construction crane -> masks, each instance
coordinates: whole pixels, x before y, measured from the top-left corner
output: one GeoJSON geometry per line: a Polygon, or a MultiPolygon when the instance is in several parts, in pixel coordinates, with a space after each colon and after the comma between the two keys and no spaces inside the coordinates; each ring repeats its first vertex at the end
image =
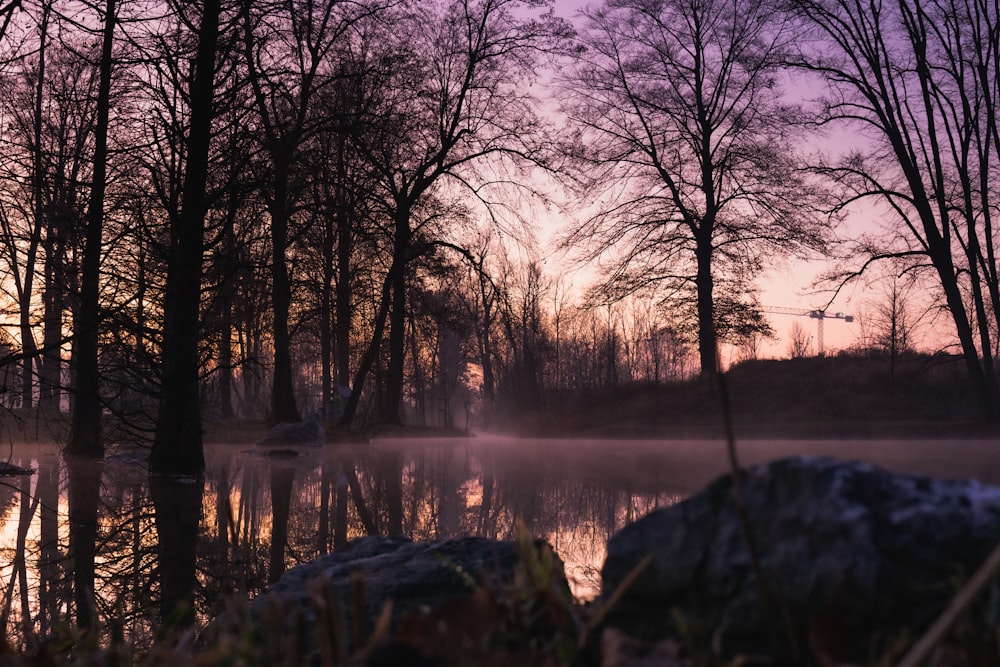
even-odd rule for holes
{"type": "Polygon", "coordinates": [[[824,320],[830,318],[843,320],[847,323],[852,323],[854,320],[854,316],[845,314],[841,312],[830,312],[824,309],[800,309],[779,307],[763,306],[760,310],[765,313],[794,315],[797,316],[806,316],[817,320],[817,347],[819,356],[824,356],[824,320]]]}

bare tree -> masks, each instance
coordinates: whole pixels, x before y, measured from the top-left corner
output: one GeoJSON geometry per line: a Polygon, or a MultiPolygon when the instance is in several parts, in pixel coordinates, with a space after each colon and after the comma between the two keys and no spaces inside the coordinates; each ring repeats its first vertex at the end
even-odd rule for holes
{"type": "Polygon", "coordinates": [[[74,322],[75,396],[70,438],[66,448],[67,453],[94,458],[103,458],[104,449],[101,426],[100,372],[98,342],[98,330],[101,320],[100,291],[100,270],[104,226],[111,82],[113,63],[113,47],[117,16],[117,0],[106,0],[103,15],[103,35],[97,98],[94,149],[94,163],[85,234],[80,280],[80,297],[74,322]]]}
{"type": "Polygon", "coordinates": [[[579,61],[562,80],[563,106],[579,132],[584,188],[593,195],[585,202],[598,210],[566,238],[565,244],[583,247],[585,261],[608,260],[610,268],[603,286],[604,298],[613,300],[653,286],[671,298],[689,299],[695,304],[701,372],[709,376],[717,370],[717,283],[721,276],[735,281],[730,305],[747,300],[741,295],[768,255],[823,249],[826,230],[823,217],[817,216],[815,189],[796,165],[794,146],[796,111],[781,101],[778,64],[792,35],[770,0],[611,0],[583,12],[586,24],[579,61]]]}
{"type": "Polygon", "coordinates": [[[267,203],[271,232],[272,314],[274,357],[271,418],[275,421],[298,421],[301,417],[295,400],[290,349],[289,316],[292,300],[292,288],[287,255],[290,243],[303,232],[294,230],[295,214],[302,205],[307,193],[304,175],[295,170],[309,139],[331,119],[316,113],[314,101],[323,87],[332,84],[330,60],[335,47],[353,24],[377,11],[377,6],[367,7],[362,3],[345,3],[335,0],[320,2],[284,0],[267,3],[245,1],[243,8],[244,57],[262,134],[261,138],[269,163],[264,195],[267,203]]]}
{"type": "Polygon", "coordinates": [[[184,195],[180,213],[171,225],[167,280],[164,301],[164,319],[161,399],[149,470],[158,474],[200,475],[205,469],[199,399],[199,324],[205,219],[207,211],[206,194],[215,90],[215,64],[220,24],[221,0],[205,0],[197,25],[198,41],[190,90],[190,127],[187,144],[187,159],[184,183],[184,195]]]}
{"type": "MultiPolygon", "coordinates": [[[[555,48],[569,26],[549,13],[535,14],[549,2],[451,0],[437,4],[412,2],[401,6],[391,35],[385,35],[385,50],[373,56],[388,65],[368,128],[358,136],[360,149],[372,166],[378,182],[377,198],[387,220],[386,237],[391,259],[383,291],[376,330],[382,332],[388,319],[388,363],[382,419],[399,423],[404,375],[408,264],[444,241],[434,229],[441,229],[442,215],[458,211],[457,196],[467,195],[493,215],[504,206],[495,199],[499,184],[518,181],[509,170],[546,164],[545,124],[527,84],[536,76],[540,57],[555,48]]],[[[353,392],[359,392],[364,381],[363,368],[355,376],[353,392]]],[[[382,343],[377,335],[366,358],[382,343]]],[[[357,397],[352,395],[346,417],[357,397]]]]}
{"type": "Polygon", "coordinates": [[[799,65],[822,76],[828,87],[818,121],[839,126],[864,138],[853,150],[829,159],[818,167],[840,187],[843,208],[862,203],[884,207],[885,234],[864,236],[850,251],[851,263],[836,278],[843,281],[859,276],[883,258],[910,260],[914,267],[927,267],[933,272],[953,321],[972,386],[984,416],[1000,420],[1000,390],[994,368],[1000,297],[994,223],[997,205],[997,165],[1000,158],[1000,132],[998,126],[1000,91],[1000,20],[994,3],[926,0],[791,0],[788,5],[814,29],[813,39],[803,39],[799,65]]]}
{"type": "Polygon", "coordinates": [[[804,358],[810,355],[812,348],[811,341],[811,337],[805,328],[798,321],[793,322],[789,331],[789,337],[788,352],[789,358],[794,359],[804,358]]]}

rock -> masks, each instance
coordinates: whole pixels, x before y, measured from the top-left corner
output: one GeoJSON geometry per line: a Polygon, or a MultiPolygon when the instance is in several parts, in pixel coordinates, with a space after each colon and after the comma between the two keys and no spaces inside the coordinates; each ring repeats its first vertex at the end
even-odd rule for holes
{"type": "Polygon", "coordinates": [[[251,602],[250,615],[266,626],[275,619],[286,625],[284,633],[298,632],[303,653],[314,663],[317,658],[315,628],[327,628],[326,636],[354,637],[358,630],[351,626],[357,616],[355,605],[359,603],[365,625],[359,636],[369,638],[387,602],[392,601],[391,620],[394,628],[401,618],[441,608],[443,604],[469,598],[479,583],[491,588],[504,585],[512,580],[518,559],[518,543],[470,537],[438,541],[414,542],[404,537],[371,536],[357,539],[314,561],[292,568],[251,602]],[[324,613],[338,616],[332,620],[317,618],[318,607],[324,613]],[[343,630],[333,632],[331,625],[343,630]]]}
{"type": "Polygon", "coordinates": [[[108,446],[104,460],[106,463],[141,466],[147,467],[151,456],[151,450],[149,446],[144,446],[137,443],[113,443],[108,446]]]}
{"type": "Polygon", "coordinates": [[[276,425],[260,440],[255,445],[260,447],[321,446],[325,444],[326,437],[324,428],[317,422],[309,421],[301,422],[284,422],[276,425]]]}
{"type": "Polygon", "coordinates": [[[0,477],[17,476],[26,476],[35,474],[35,469],[31,468],[26,468],[4,461],[0,461],[0,477]]]}
{"type": "Polygon", "coordinates": [[[822,653],[837,660],[865,661],[870,642],[880,630],[889,633],[905,628],[919,633],[930,624],[957,590],[956,576],[967,579],[1000,539],[1000,489],[977,484],[891,474],[867,464],[796,458],[767,463],[742,473],[742,491],[750,527],[770,596],[765,613],[751,556],[734,500],[732,476],[722,476],[700,493],[676,505],[656,511],[619,531],[609,542],[603,571],[603,596],[608,597],[648,553],[653,559],[610,612],[608,624],[649,640],[678,634],[677,620],[721,643],[723,654],[776,653],[785,657],[822,653]],[[781,618],[788,618],[797,653],[792,650],[781,618]]]}

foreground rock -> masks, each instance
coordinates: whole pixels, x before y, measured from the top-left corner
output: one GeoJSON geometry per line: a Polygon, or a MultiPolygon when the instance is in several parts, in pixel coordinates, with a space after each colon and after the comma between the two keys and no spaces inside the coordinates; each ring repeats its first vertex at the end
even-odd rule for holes
{"type": "Polygon", "coordinates": [[[677,617],[693,632],[701,628],[707,644],[714,633],[724,653],[781,654],[788,660],[807,655],[863,662],[877,633],[884,638],[904,628],[919,631],[929,625],[956,591],[956,576],[967,579],[1000,539],[1000,489],[977,484],[893,475],[869,465],[822,459],[784,459],[743,472],[741,487],[751,533],[766,580],[762,596],[734,497],[732,476],[721,477],[698,494],[674,506],[653,513],[620,531],[610,541],[602,574],[604,594],[609,596],[648,553],[653,559],[612,611],[609,623],[648,640],[677,634],[677,617]],[[785,628],[790,627],[795,641],[789,639],[785,628]]]}
{"type": "MultiPolygon", "coordinates": [[[[512,581],[518,561],[518,545],[514,542],[503,542],[473,537],[439,541],[413,542],[404,537],[373,536],[356,539],[315,561],[292,568],[251,603],[250,614],[265,627],[272,627],[275,622],[283,625],[284,634],[298,633],[297,640],[288,644],[300,647],[303,664],[318,660],[318,640],[334,642],[347,638],[341,646],[330,650],[354,651],[357,637],[364,641],[371,637],[380,616],[390,608],[391,636],[396,637],[400,618],[413,620],[434,610],[440,611],[453,601],[466,603],[464,607],[453,607],[448,613],[485,617],[477,620],[489,621],[490,606],[472,595],[478,590],[499,590],[512,581]],[[365,627],[354,627],[359,619],[365,627]]],[[[560,562],[558,574],[565,585],[560,562]]]]}

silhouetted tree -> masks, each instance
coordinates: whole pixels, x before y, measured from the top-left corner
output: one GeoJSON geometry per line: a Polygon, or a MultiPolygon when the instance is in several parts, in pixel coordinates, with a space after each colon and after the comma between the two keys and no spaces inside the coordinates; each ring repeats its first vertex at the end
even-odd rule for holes
{"type": "Polygon", "coordinates": [[[800,322],[796,321],[792,323],[789,333],[788,350],[788,354],[791,359],[800,359],[809,356],[811,349],[810,335],[800,322]]]}
{"type": "Polygon", "coordinates": [[[563,77],[560,93],[571,121],[580,133],[578,150],[587,205],[599,210],[567,236],[566,244],[581,248],[586,261],[609,258],[611,268],[602,287],[607,300],[653,287],[669,296],[693,294],[702,374],[710,375],[717,369],[717,290],[720,277],[740,277],[742,287],[763,268],[762,257],[823,248],[824,227],[814,212],[813,186],[797,167],[793,142],[795,110],[781,101],[779,62],[793,36],[771,0],[614,0],[582,11],[585,23],[578,63],[563,77]]]}
{"type": "Polygon", "coordinates": [[[294,394],[289,319],[292,302],[292,287],[287,256],[290,244],[303,232],[293,227],[296,211],[302,207],[307,196],[306,174],[296,168],[302,161],[310,140],[330,119],[316,112],[316,101],[320,91],[331,83],[329,60],[345,32],[351,25],[377,10],[377,6],[331,0],[317,3],[287,0],[266,3],[244,2],[243,10],[244,59],[260,126],[262,147],[268,158],[268,171],[263,189],[270,224],[273,348],[272,421],[297,421],[301,418],[294,394]]]}
{"type": "Polygon", "coordinates": [[[102,416],[98,338],[101,315],[100,293],[101,279],[100,275],[105,211],[105,198],[107,174],[111,79],[113,64],[113,46],[117,17],[117,0],[106,0],[103,19],[103,36],[100,62],[94,138],[94,162],[80,274],[80,296],[74,319],[74,352],[75,390],[71,431],[66,451],[76,456],[103,457],[104,446],[101,430],[102,416]]]}
{"type": "Polygon", "coordinates": [[[183,201],[179,215],[171,223],[167,281],[165,286],[161,400],[150,463],[150,472],[164,474],[200,475],[205,470],[199,398],[199,346],[202,267],[211,126],[213,117],[215,63],[220,25],[221,0],[205,0],[197,26],[198,40],[190,91],[190,127],[187,144],[187,156],[183,201]]]}
{"type": "Polygon", "coordinates": [[[1000,313],[1000,271],[997,264],[995,219],[997,207],[996,172],[1000,151],[998,124],[1000,92],[1000,18],[993,3],[914,0],[790,0],[789,5],[813,32],[803,34],[798,64],[824,78],[828,88],[817,119],[865,138],[818,166],[839,187],[844,207],[868,202],[885,207],[886,234],[863,236],[846,256],[851,262],[835,277],[843,281],[858,276],[882,258],[910,259],[915,266],[928,265],[933,272],[953,321],[974,392],[984,416],[1000,420],[1000,388],[995,372],[997,319],[1000,313]]]}
{"type": "MultiPolygon", "coordinates": [[[[388,363],[381,418],[389,423],[399,423],[406,351],[407,293],[411,263],[443,240],[435,229],[444,214],[458,212],[452,193],[458,187],[488,209],[494,208],[493,187],[503,179],[502,168],[546,164],[545,126],[527,86],[536,75],[542,55],[555,49],[570,27],[549,13],[531,17],[535,10],[550,3],[494,0],[478,3],[467,0],[453,0],[439,4],[407,2],[393,15],[392,34],[383,38],[383,50],[372,57],[390,66],[378,82],[377,102],[357,138],[359,149],[372,168],[378,186],[374,194],[386,221],[385,238],[391,259],[377,313],[375,336],[366,358],[374,358],[388,317],[388,363]]],[[[353,391],[359,393],[365,379],[363,366],[355,376],[353,391]]]]}

